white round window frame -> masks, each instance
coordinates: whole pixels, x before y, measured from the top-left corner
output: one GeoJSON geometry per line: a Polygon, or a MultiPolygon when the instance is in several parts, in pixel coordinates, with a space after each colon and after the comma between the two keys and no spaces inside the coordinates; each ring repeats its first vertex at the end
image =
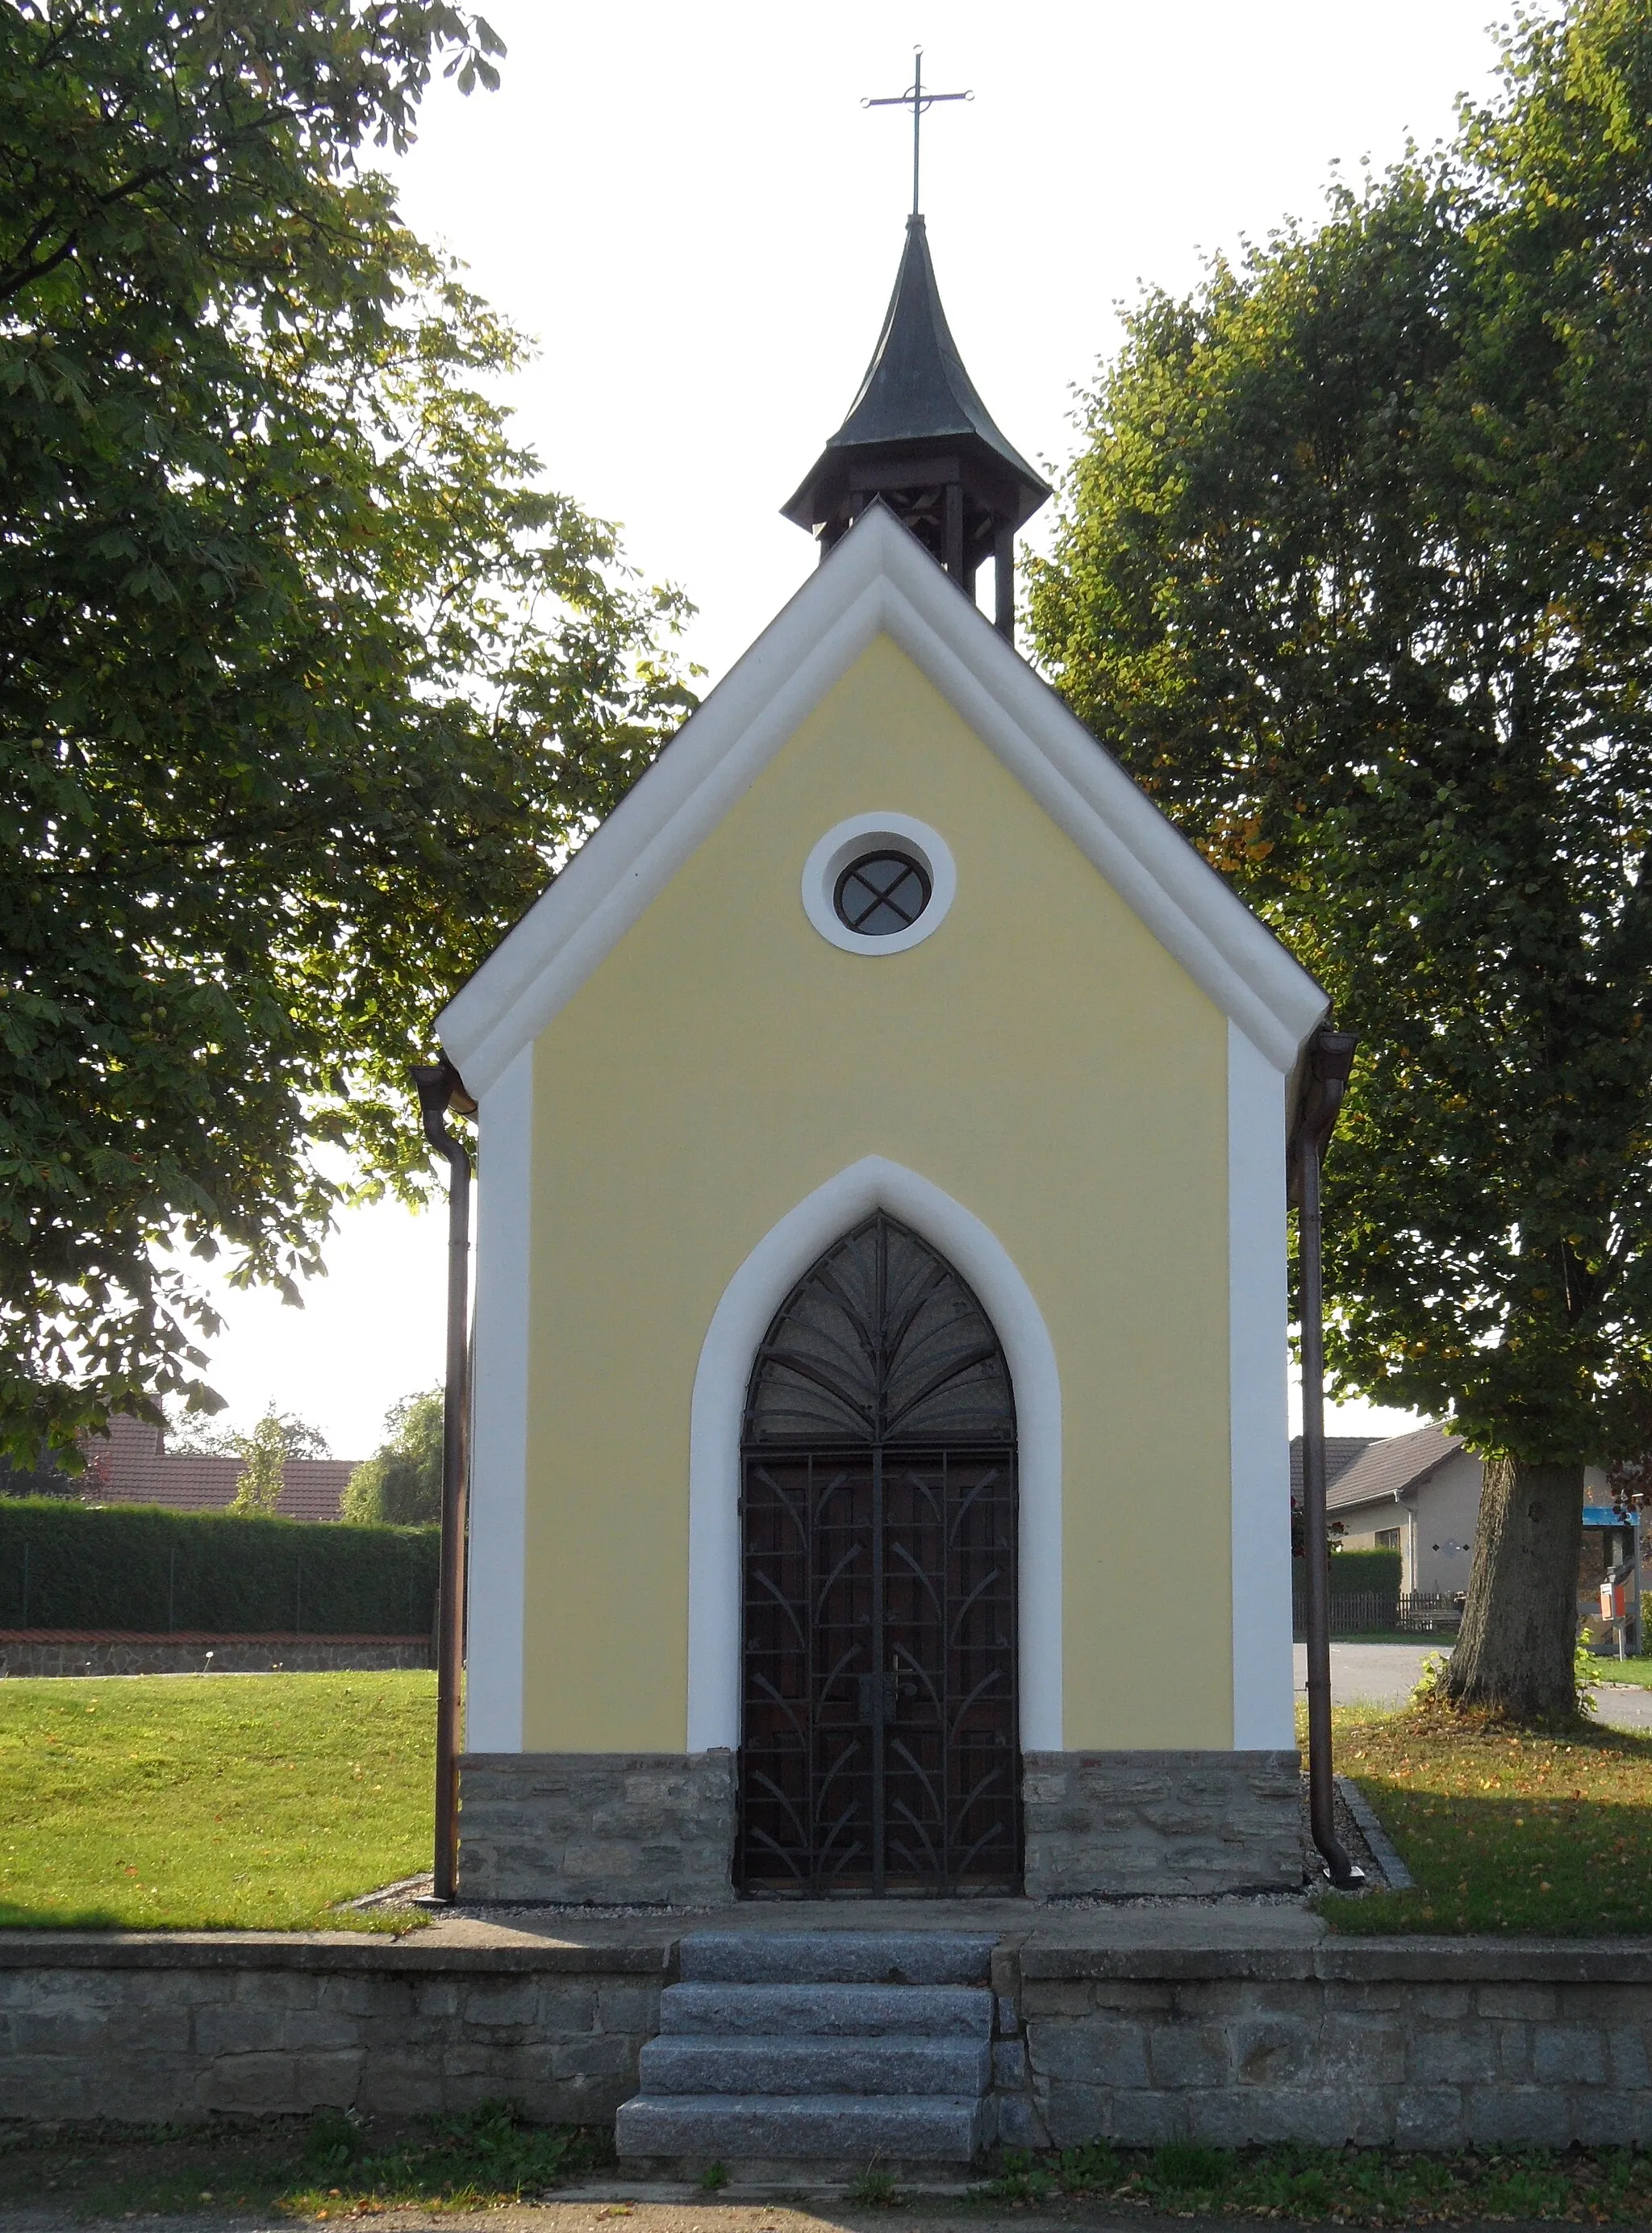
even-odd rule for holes
{"type": "Polygon", "coordinates": [[[853,817],[829,830],[810,852],[802,877],[802,902],[810,924],[823,938],[839,950],[864,958],[880,958],[907,952],[933,934],[946,919],[956,893],[956,870],[953,856],[944,840],[930,826],[902,814],[873,812],[853,817]],[[920,917],[905,929],[887,936],[868,936],[853,931],[838,915],[836,902],[836,885],[842,874],[857,858],[886,847],[915,856],[930,880],[930,899],[920,917]]]}

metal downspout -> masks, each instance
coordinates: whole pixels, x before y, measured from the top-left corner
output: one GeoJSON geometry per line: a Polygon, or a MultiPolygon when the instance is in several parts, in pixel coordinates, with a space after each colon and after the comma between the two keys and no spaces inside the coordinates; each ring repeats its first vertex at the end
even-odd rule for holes
{"type": "Polygon", "coordinates": [[[1293,1178],[1298,1206],[1300,1283],[1307,1681],[1311,1830],[1334,1885],[1352,1889],[1366,1880],[1335,1834],[1329,1624],[1329,1587],[1324,1395],[1324,1305],[1320,1180],[1323,1156],[1337,1120],[1357,1042],[1355,1035],[1321,1025],[1310,1043],[1307,1085],[1292,1146],[1293,1178]]]}
{"type": "Polygon", "coordinates": [[[467,1519],[468,1330],[471,1165],[468,1149],[446,1126],[448,1109],[472,1115],[476,1106],[452,1064],[445,1059],[438,1064],[413,1066],[408,1073],[419,1094],[425,1137],[449,1165],[449,1233],[440,1552],[437,1631],[437,1705],[433,1900],[450,1904],[457,1892],[459,1827],[458,1761],[461,1747],[460,1711],[464,1650],[465,1546],[467,1519]]]}

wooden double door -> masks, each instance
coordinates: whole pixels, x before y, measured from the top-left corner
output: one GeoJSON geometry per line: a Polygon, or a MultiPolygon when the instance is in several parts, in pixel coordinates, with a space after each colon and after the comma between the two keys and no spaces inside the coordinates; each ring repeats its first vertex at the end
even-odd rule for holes
{"type": "Polygon", "coordinates": [[[746,1894],[799,1897],[957,1894],[1016,1890],[1021,1878],[1017,1683],[1017,1491],[1014,1400],[1002,1349],[980,1304],[954,1269],[909,1229],[880,1212],[836,1242],[787,1299],[760,1348],[750,1384],[743,1444],[744,1688],[737,1878],[746,1894]]]}

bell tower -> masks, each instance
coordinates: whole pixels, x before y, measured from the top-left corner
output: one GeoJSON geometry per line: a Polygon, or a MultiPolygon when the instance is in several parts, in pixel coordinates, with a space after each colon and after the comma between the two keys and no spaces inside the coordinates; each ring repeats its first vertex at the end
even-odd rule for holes
{"type": "Polygon", "coordinates": [[[1050,489],[997,428],[963,365],[941,306],[922,215],[914,208],[893,295],[868,371],[846,418],[782,512],[818,538],[823,556],[875,498],[888,505],[972,600],[978,568],[988,557],[995,560],[996,626],[1013,640],[1013,544],[1016,532],[1048,498],[1050,489]]]}

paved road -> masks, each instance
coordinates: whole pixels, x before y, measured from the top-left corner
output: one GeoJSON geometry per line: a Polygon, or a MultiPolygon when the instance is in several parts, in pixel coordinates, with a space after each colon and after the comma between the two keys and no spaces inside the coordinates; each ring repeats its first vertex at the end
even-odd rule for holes
{"type": "MultiPolygon", "coordinates": [[[[1448,1647],[1445,1645],[1398,1642],[1392,1644],[1333,1644],[1331,1647],[1332,1698],[1340,1702],[1404,1703],[1419,1678],[1425,1658],[1448,1647]]],[[[1618,1727],[1652,1729],[1652,1690],[1636,1687],[1603,1684],[1597,1693],[1597,1718],[1618,1727]]],[[[1305,1689],[1305,1645],[1295,1645],[1295,1680],[1298,1693],[1305,1689]]]]}

